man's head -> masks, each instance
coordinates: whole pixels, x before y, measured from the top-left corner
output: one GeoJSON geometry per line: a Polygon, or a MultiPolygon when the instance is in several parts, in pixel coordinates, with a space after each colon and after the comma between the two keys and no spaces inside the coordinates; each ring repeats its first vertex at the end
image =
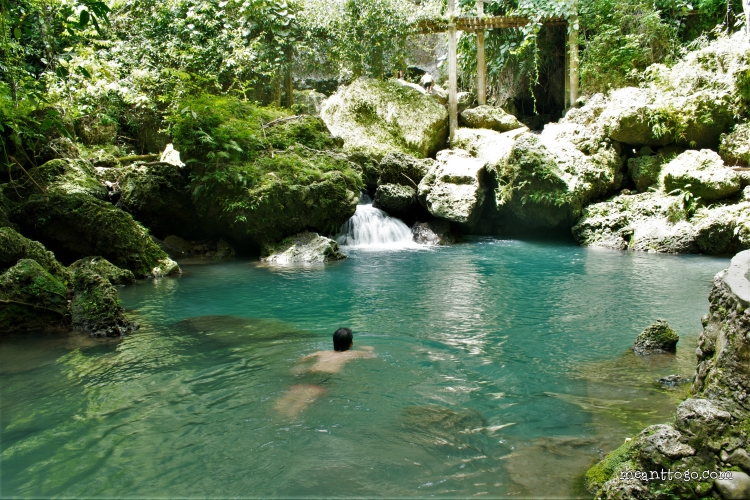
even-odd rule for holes
{"type": "Polygon", "coordinates": [[[333,335],[334,351],[346,351],[351,347],[353,343],[353,339],[352,330],[348,328],[338,328],[333,335]]]}

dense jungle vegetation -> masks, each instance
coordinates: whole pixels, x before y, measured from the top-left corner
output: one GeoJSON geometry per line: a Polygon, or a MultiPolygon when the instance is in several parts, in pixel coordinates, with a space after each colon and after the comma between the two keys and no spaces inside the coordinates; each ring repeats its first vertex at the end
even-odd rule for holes
{"type": "MultiPolygon", "coordinates": [[[[278,119],[292,86],[331,91],[338,84],[365,75],[387,79],[406,66],[407,46],[419,38],[409,34],[420,19],[444,16],[447,2],[439,0],[342,0],[333,4],[320,0],[112,0],[2,0],[0,22],[0,133],[3,139],[0,159],[12,176],[16,167],[38,165],[44,145],[55,137],[68,136],[81,145],[85,156],[87,147],[119,156],[158,152],[170,138],[187,149],[200,147],[196,160],[211,161],[217,166],[239,156],[253,156],[243,148],[265,149],[260,128],[246,132],[253,138],[240,147],[236,137],[213,130],[211,113],[232,113],[233,102],[247,102],[242,111],[258,115],[249,121],[278,119]],[[207,96],[224,96],[206,107],[207,96]],[[187,116],[193,118],[194,126],[185,126],[187,116]]],[[[719,32],[740,29],[742,6],[725,0],[627,0],[615,2],[611,0],[495,0],[486,2],[486,14],[525,14],[535,21],[546,15],[579,16],[583,94],[638,83],[640,72],[653,62],[671,63],[681,52],[703,44],[719,32]]],[[[487,36],[489,96],[492,102],[512,108],[517,103],[536,101],[542,113],[560,75],[565,28],[545,28],[537,21],[520,30],[492,30],[487,36]]],[[[475,35],[460,37],[461,87],[471,91],[475,64],[475,35]]],[[[474,0],[461,0],[462,13],[474,13],[474,0]]]]}

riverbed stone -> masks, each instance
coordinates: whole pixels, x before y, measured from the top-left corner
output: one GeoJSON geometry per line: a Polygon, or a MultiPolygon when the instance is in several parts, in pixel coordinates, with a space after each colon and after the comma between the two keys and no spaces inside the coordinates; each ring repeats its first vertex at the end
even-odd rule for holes
{"type": "Polygon", "coordinates": [[[740,178],[734,171],[726,167],[718,154],[708,149],[698,151],[688,150],[681,154],[662,167],[660,178],[666,193],[676,190],[688,191],[705,202],[717,201],[736,194],[741,190],[740,178]]]}
{"type": "Polygon", "coordinates": [[[392,216],[399,217],[403,216],[413,211],[418,206],[418,202],[415,189],[411,187],[397,184],[382,184],[377,189],[373,201],[373,207],[383,210],[392,216]]]}
{"type": "Polygon", "coordinates": [[[743,472],[736,471],[732,471],[732,479],[716,479],[714,484],[721,497],[727,500],[741,500],[750,498],[750,476],[743,472]]]}
{"type": "Polygon", "coordinates": [[[460,120],[464,126],[471,128],[478,128],[489,129],[502,132],[525,127],[516,117],[506,112],[502,108],[486,105],[481,105],[474,108],[464,110],[460,115],[460,120]]]}
{"type": "Polygon", "coordinates": [[[343,139],[345,150],[360,150],[380,159],[390,152],[398,151],[420,157],[427,157],[444,147],[448,132],[448,114],[444,106],[417,90],[393,81],[384,81],[368,78],[360,78],[349,85],[340,87],[338,91],[323,103],[321,115],[332,134],[343,139]]]}
{"type": "Polygon", "coordinates": [[[419,185],[418,193],[419,201],[433,216],[457,223],[470,231],[479,220],[486,196],[485,161],[474,157],[464,150],[456,149],[438,152],[436,164],[422,180],[419,185]]]}
{"type": "Polygon", "coordinates": [[[298,264],[323,263],[347,258],[340,250],[336,241],[312,232],[304,232],[287,238],[276,244],[264,246],[261,261],[272,264],[298,264]]]}
{"type": "Polygon", "coordinates": [[[638,336],[633,346],[634,354],[641,355],[645,355],[657,353],[674,353],[676,350],[676,345],[679,339],[679,335],[671,328],[665,320],[656,320],[654,323],[642,331],[638,336]]]}

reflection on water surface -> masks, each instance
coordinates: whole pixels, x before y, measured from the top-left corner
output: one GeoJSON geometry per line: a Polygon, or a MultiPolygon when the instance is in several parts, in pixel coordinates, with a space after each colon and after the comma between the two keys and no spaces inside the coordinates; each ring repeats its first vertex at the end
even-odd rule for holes
{"type": "Polygon", "coordinates": [[[600,455],[646,425],[667,419],[685,388],[665,389],[655,381],[663,375],[693,373],[693,352],[713,275],[729,263],[726,259],[663,256],[595,251],[557,244],[479,239],[471,243],[426,251],[352,252],[348,260],[325,268],[273,270],[246,262],[185,266],[187,274],[179,279],[163,279],[121,289],[124,306],[135,311],[143,329],[115,344],[78,336],[7,338],[0,342],[2,496],[131,497],[233,497],[373,496],[377,497],[472,496],[506,497],[575,495],[581,472],[600,455]],[[314,379],[322,394],[298,413],[284,414],[274,409],[291,387],[311,381],[292,369],[302,356],[331,346],[331,332],[344,324],[355,329],[355,346],[373,345],[377,358],[351,360],[340,373],[314,379]],[[638,332],[657,318],[666,318],[682,336],[677,355],[637,358],[627,351],[638,332]]]}

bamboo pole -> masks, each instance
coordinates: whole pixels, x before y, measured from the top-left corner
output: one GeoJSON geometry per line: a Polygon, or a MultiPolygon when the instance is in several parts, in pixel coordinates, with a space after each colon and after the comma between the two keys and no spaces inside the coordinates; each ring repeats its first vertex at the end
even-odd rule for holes
{"type": "Polygon", "coordinates": [[[457,114],[457,46],[456,29],[454,17],[455,13],[455,0],[448,0],[448,13],[450,21],[449,34],[449,55],[448,59],[449,73],[449,141],[451,145],[454,143],[455,131],[458,125],[457,114]]]}
{"type": "Polygon", "coordinates": [[[574,107],[579,96],[579,62],[578,39],[578,30],[579,24],[578,15],[571,17],[569,33],[570,64],[570,106],[574,107]]]}
{"type": "MultiPolygon", "coordinates": [[[[486,104],[486,74],[485,51],[485,35],[484,30],[479,30],[477,33],[477,94],[478,104],[482,105],[486,104]]],[[[484,2],[483,0],[477,0],[477,14],[480,19],[484,16],[483,8],[484,2]]]]}

